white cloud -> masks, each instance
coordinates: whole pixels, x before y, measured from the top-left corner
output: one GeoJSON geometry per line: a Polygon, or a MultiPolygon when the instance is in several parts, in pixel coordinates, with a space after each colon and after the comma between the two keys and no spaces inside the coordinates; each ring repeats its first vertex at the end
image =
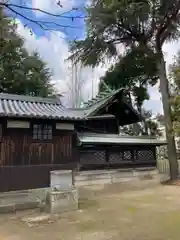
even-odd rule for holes
{"type": "MultiPolygon", "coordinates": [[[[43,60],[43,61],[47,63],[48,67],[52,70],[52,81],[55,85],[59,93],[64,93],[67,99],[71,93],[68,86],[72,85],[71,80],[72,66],[70,62],[66,61],[69,55],[69,51],[67,42],[64,37],[66,36],[63,33],[59,32],[52,33],[47,37],[42,36],[38,37],[30,32],[28,28],[24,28],[24,26],[18,20],[18,27],[17,32],[23,37],[25,41],[25,45],[26,49],[30,52],[37,51],[43,60]]],[[[88,100],[92,95],[92,78],[94,82],[93,96],[97,91],[97,83],[99,79],[105,72],[108,66],[100,66],[92,71],[92,69],[87,67],[82,69],[80,75],[80,81],[84,82],[82,95],[83,95],[84,100],[88,100]]]]}
{"type": "Polygon", "coordinates": [[[153,116],[157,114],[158,113],[162,113],[162,107],[161,96],[159,92],[159,84],[155,85],[157,86],[150,87],[149,86],[148,91],[150,95],[150,99],[149,101],[145,101],[144,103],[144,107],[147,109],[152,111],[153,116]]]}
{"type": "MultiPolygon", "coordinates": [[[[159,84],[157,84],[157,85],[153,87],[149,87],[149,92],[151,99],[150,101],[145,101],[144,106],[146,108],[150,110],[152,110],[153,115],[155,115],[159,112],[162,113],[163,111],[161,99],[161,95],[159,92],[159,84]]],[[[170,43],[166,43],[163,48],[166,64],[167,71],[168,71],[168,67],[173,61],[173,59],[176,54],[180,49],[180,40],[170,43]]]]}
{"type": "Polygon", "coordinates": [[[175,42],[165,44],[163,49],[164,51],[166,61],[167,65],[171,64],[173,60],[173,59],[176,54],[180,49],[180,40],[176,41],[173,41],[175,42]]]}
{"type": "MultiPolygon", "coordinates": [[[[71,83],[71,65],[69,62],[65,61],[69,55],[68,49],[68,45],[65,39],[64,40],[65,35],[61,32],[51,33],[48,38],[44,37],[36,37],[35,35],[31,35],[27,28],[26,30],[20,22],[18,25],[18,31],[21,36],[25,39],[25,44],[26,48],[30,51],[37,50],[43,60],[47,63],[49,67],[52,71],[52,79],[56,86],[59,93],[64,93],[67,97],[69,93],[70,95],[68,85],[72,84],[71,83]]],[[[86,100],[97,93],[99,78],[104,75],[105,71],[109,67],[110,63],[108,61],[105,65],[97,67],[92,72],[92,68],[82,68],[80,76],[82,77],[80,81],[84,81],[83,89],[82,93],[84,100],[86,100]],[[93,84],[91,83],[93,78],[93,84]]],[[[144,105],[147,109],[152,110],[154,115],[158,112],[162,112],[162,106],[160,98],[159,89],[158,91],[158,85],[153,87],[149,87],[149,91],[151,99],[150,101],[146,101],[144,105]]],[[[180,42],[170,44],[166,44],[164,47],[165,57],[167,65],[171,63],[175,54],[178,50],[180,46],[180,42]]]]}
{"type": "MultiPolygon", "coordinates": [[[[32,0],[32,7],[35,8],[42,9],[40,10],[46,11],[52,13],[58,13],[65,12],[72,9],[72,8],[75,4],[75,1],[73,0],[41,0],[32,0]]],[[[39,16],[41,16],[43,15],[44,18],[44,14],[41,12],[36,11],[36,14],[39,16]]]]}

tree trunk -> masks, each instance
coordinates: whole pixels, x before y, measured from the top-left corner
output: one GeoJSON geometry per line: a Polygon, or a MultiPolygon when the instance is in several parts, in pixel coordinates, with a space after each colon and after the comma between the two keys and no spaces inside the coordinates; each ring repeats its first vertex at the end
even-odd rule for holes
{"type": "Polygon", "coordinates": [[[173,181],[174,180],[178,178],[178,164],[177,160],[176,151],[175,141],[173,133],[173,126],[171,116],[170,100],[169,87],[168,81],[166,73],[166,68],[163,53],[160,54],[159,65],[159,71],[160,85],[160,89],[162,97],[163,108],[164,112],[165,125],[166,133],[167,144],[168,152],[168,157],[170,168],[170,177],[173,181]]]}

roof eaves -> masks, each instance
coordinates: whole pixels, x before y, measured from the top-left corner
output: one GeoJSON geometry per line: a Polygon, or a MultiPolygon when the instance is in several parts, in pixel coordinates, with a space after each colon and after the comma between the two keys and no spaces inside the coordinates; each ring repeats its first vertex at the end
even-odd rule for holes
{"type": "MultiPolygon", "coordinates": [[[[119,89],[110,94],[96,102],[95,104],[89,107],[90,108],[86,116],[89,117],[94,115],[99,109],[103,107],[113,98],[115,94],[119,93],[121,90],[123,93],[124,89],[122,88],[120,89],[119,89]],[[96,103],[98,106],[96,108],[92,108],[94,107],[95,107],[96,103]],[[102,103],[102,104],[99,103],[103,102],[102,103]],[[92,109],[92,110],[91,112],[91,107],[92,109]]],[[[87,109],[88,111],[88,108],[87,109]]]]}
{"type": "Polygon", "coordinates": [[[85,118],[77,116],[50,116],[44,115],[42,116],[41,114],[41,116],[33,114],[27,115],[29,114],[21,114],[23,115],[18,114],[14,114],[10,113],[6,114],[0,113],[0,117],[4,117],[19,118],[28,118],[32,119],[30,118],[37,119],[44,119],[59,120],[85,120],[85,118]]]}
{"type": "Polygon", "coordinates": [[[126,136],[122,136],[115,134],[91,134],[87,133],[85,134],[78,134],[78,136],[80,140],[80,142],[87,144],[89,143],[102,144],[102,143],[109,144],[113,144],[111,143],[122,145],[157,145],[155,146],[167,145],[167,143],[166,141],[158,140],[157,138],[145,136],[143,137],[136,137],[126,136]]]}
{"type": "Polygon", "coordinates": [[[97,116],[99,115],[95,116],[91,116],[87,117],[87,120],[100,119],[113,119],[116,117],[114,115],[108,114],[107,115],[103,115],[97,116]]]}

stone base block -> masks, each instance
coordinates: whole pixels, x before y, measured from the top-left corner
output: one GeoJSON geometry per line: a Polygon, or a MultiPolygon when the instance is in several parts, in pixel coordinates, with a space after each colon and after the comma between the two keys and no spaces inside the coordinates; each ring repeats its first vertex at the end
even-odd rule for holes
{"type": "Polygon", "coordinates": [[[155,182],[160,183],[160,177],[156,168],[138,168],[136,169],[127,169],[111,170],[107,171],[107,170],[99,172],[97,170],[93,171],[80,172],[79,175],[75,175],[75,186],[78,187],[96,185],[102,185],[114,183],[118,183],[139,182],[150,182],[154,183],[155,182]]]}
{"type": "Polygon", "coordinates": [[[71,190],[59,191],[51,191],[51,190],[47,192],[45,207],[45,211],[49,213],[60,213],[68,211],[77,210],[78,208],[78,194],[76,189],[69,189],[71,190]]]}
{"type": "Polygon", "coordinates": [[[98,184],[98,185],[100,184],[105,185],[103,184],[108,184],[112,183],[111,178],[107,178],[107,179],[105,178],[103,179],[95,179],[80,181],[76,181],[76,187],[85,186],[95,185],[98,184]]]}
{"type": "Polygon", "coordinates": [[[130,177],[125,178],[127,177],[113,177],[112,179],[112,183],[124,183],[132,181],[134,181],[134,178],[130,177]]]}

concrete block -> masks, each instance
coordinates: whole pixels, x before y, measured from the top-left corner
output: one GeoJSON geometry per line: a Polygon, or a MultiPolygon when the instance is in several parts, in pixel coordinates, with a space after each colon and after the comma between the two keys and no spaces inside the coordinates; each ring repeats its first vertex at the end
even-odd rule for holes
{"type": "Polygon", "coordinates": [[[0,208],[0,213],[8,213],[15,212],[15,205],[13,204],[6,204],[2,205],[1,203],[0,208]]]}
{"type": "Polygon", "coordinates": [[[39,189],[35,189],[29,190],[28,194],[28,198],[31,199],[36,199],[40,201],[45,201],[47,193],[48,192],[50,188],[43,188],[39,189]]]}
{"type": "Polygon", "coordinates": [[[112,183],[112,179],[110,178],[106,178],[102,179],[97,179],[87,180],[79,181],[75,181],[75,185],[76,187],[81,186],[87,186],[100,184],[105,185],[103,184],[108,184],[112,183]]]}
{"type": "Polygon", "coordinates": [[[113,179],[114,177],[117,178],[115,177],[120,178],[128,178],[131,177],[129,178],[133,177],[133,172],[131,171],[124,171],[120,172],[122,171],[118,171],[116,172],[112,175],[113,179]]]}
{"type": "Polygon", "coordinates": [[[111,174],[106,173],[104,174],[97,175],[96,173],[96,175],[92,175],[92,179],[111,179],[111,174]]]}
{"type": "Polygon", "coordinates": [[[75,182],[78,181],[89,181],[99,179],[109,179],[111,178],[111,174],[106,173],[104,174],[93,174],[89,175],[91,174],[83,175],[76,175],[75,178],[75,182]]]}
{"type": "Polygon", "coordinates": [[[152,180],[154,177],[151,175],[147,174],[145,175],[146,174],[138,176],[139,180],[152,180]]]}
{"type": "Polygon", "coordinates": [[[39,201],[29,201],[27,202],[15,203],[15,209],[16,211],[19,210],[34,209],[39,207],[40,203],[39,201]]]}
{"type": "Polygon", "coordinates": [[[50,191],[47,193],[45,207],[45,211],[51,213],[60,213],[68,211],[70,211],[78,209],[78,194],[76,189],[70,189],[72,190],[58,191],[50,191]]]}
{"type": "Polygon", "coordinates": [[[137,181],[137,182],[142,180],[144,183],[144,180],[152,181],[155,177],[156,179],[158,175],[157,173],[158,173],[157,169],[153,168],[140,168],[136,169],[120,169],[116,170],[100,171],[94,171],[82,172],[75,176],[75,186],[79,187],[83,186],[102,185],[114,183],[124,183],[132,181],[137,181]]]}
{"type": "Polygon", "coordinates": [[[72,188],[73,186],[73,175],[72,170],[57,170],[55,171],[51,171],[50,174],[50,186],[52,189],[56,189],[61,191],[62,190],[67,190],[72,188]]]}
{"type": "Polygon", "coordinates": [[[134,181],[134,178],[132,177],[118,177],[120,178],[116,177],[113,177],[112,179],[112,183],[123,183],[127,182],[134,181]]]}
{"type": "Polygon", "coordinates": [[[136,177],[141,177],[149,175],[149,172],[147,171],[140,171],[134,170],[133,172],[133,176],[136,177]]]}
{"type": "Polygon", "coordinates": [[[155,169],[143,169],[145,170],[141,169],[143,170],[134,170],[133,172],[133,176],[139,179],[140,180],[153,180],[158,175],[158,171],[155,169]]]}
{"type": "Polygon", "coordinates": [[[152,170],[149,170],[149,174],[154,175],[158,175],[158,170],[156,169],[152,170]]]}

